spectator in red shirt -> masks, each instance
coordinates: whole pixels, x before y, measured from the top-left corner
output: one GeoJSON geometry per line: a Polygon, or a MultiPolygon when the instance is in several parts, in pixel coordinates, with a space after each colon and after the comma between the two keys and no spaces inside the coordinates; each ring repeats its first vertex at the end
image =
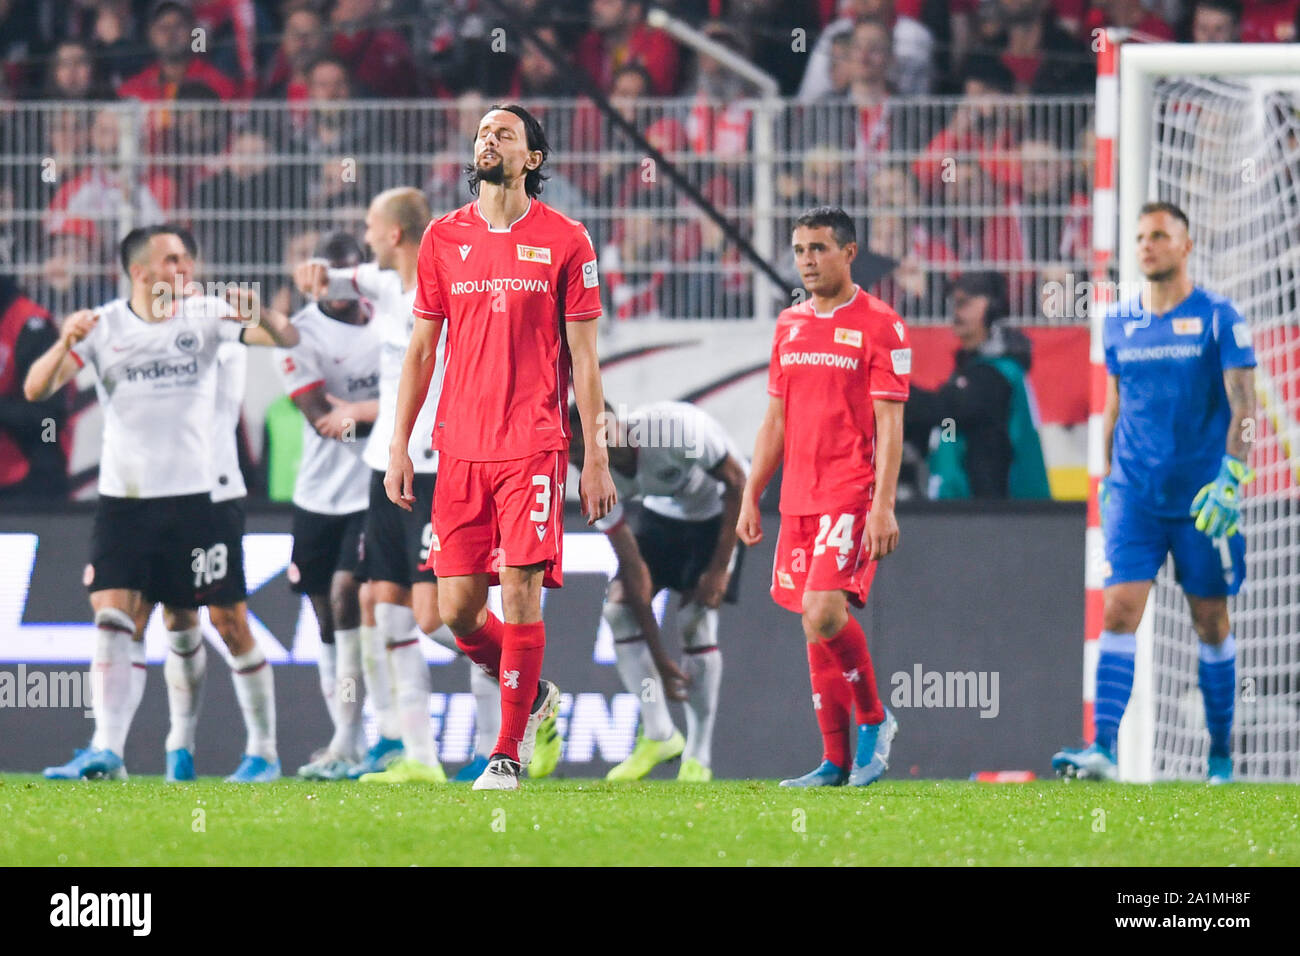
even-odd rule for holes
{"type": "Polygon", "coordinates": [[[376,22],[379,13],[377,0],[337,0],[330,14],[330,21],[335,31],[331,50],[348,68],[354,80],[371,93],[386,98],[414,97],[417,93],[416,72],[411,51],[405,39],[396,30],[380,28],[376,22]]]}
{"type": "Polygon", "coordinates": [[[263,94],[269,97],[296,103],[307,99],[307,73],[313,63],[328,52],[329,42],[322,14],[310,7],[299,7],[288,14],[284,22],[280,46],[273,59],[271,70],[263,85],[263,94]]]}
{"type": "MultiPolygon", "coordinates": [[[[691,149],[698,154],[711,154],[718,159],[743,157],[749,148],[751,118],[750,111],[743,101],[755,96],[754,87],[708,55],[699,55],[696,60],[695,78],[693,83],[694,103],[686,121],[686,133],[691,149]]],[[[719,44],[746,58],[749,52],[743,36],[722,21],[710,21],[700,31],[719,44]]]]}
{"type": "Polygon", "coordinates": [[[674,41],[664,31],[648,27],[645,22],[645,3],[640,0],[593,0],[591,8],[592,29],[579,42],[576,59],[579,66],[586,71],[603,92],[611,91],[616,70],[630,63],[640,64],[650,74],[653,96],[669,96],[676,92],[678,85],[679,51],[674,41]]]}
{"type": "Polygon", "coordinates": [[[908,315],[935,315],[940,309],[947,281],[956,274],[949,268],[957,259],[944,242],[938,229],[926,221],[917,186],[904,163],[879,166],[872,174],[868,188],[869,215],[866,224],[866,250],[895,260],[897,264],[890,273],[880,278],[870,291],[897,309],[904,309],[908,315]]]}
{"type": "Polygon", "coordinates": [[[1085,34],[1092,36],[1092,31],[1106,27],[1119,27],[1133,30],[1145,37],[1167,42],[1174,40],[1174,31],[1161,17],[1143,7],[1139,0],[1094,0],[1094,4],[1085,17],[1085,34]]]}
{"type": "Polygon", "coordinates": [[[22,501],[57,500],[67,496],[67,437],[63,434],[68,408],[68,394],[61,391],[41,402],[28,403],[22,392],[22,383],[35,359],[58,341],[59,331],[48,312],[22,294],[16,283],[10,276],[0,273],[0,500],[8,510],[14,508],[22,501]]]}
{"type": "Polygon", "coordinates": [[[1222,43],[1237,42],[1240,37],[1242,10],[1240,0],[1198,0],[1192,6],[1187,31],[1187,38],[1196,43],[1222,43]]]}
{"type": "Polygon", "coordinates": [[[238,97],[238,89],[232,80],[193,51],[192,31],[197,25],[191,6],[178,0],[160,0],[151,9],[147,34],[149,45],[156,59],[155,63],[122,83],[118,90],[119,97],[152,102],[174,99],[178,87],[185,81],[197,82],[209,87],[224,101],[238,97]]]}
{"type": "Polygon", "coordinates": [[[1048,9],[1047,0],[995,0],[993,11],[1002,61],[1012,72],[1016,79],[1018,92],[1038,94],[1056,94],[1087,93],[1095,90],[1095,69],[1089,49],[1056,24],[1048,9]]]}
{"type": "Polygon", "coordinates": [[[220,57],[223,63],[237,78],[241,97],[253,97],[257,85],[255,51],[257,41],[256,8],[255,0],[194,0],[194,12],[197,24],[207,31],[208,48],[220,57]]]}
{"type": "Polygon", "coordinates": [[[1300,13],[1300,0],[1246,0],[1241,23],[1241,38],[1243,42],[1252,43],[1278,42],[1283,43],[1294,42],[1297,38],[1296,20],[1300,13]]]}
{"type": "Polygon", "coordinates": [[[953,162],[975,158],[991,180],[1000,186],[1018,185],[1019,168],[1013,154],[1018,138],[1018,115],[1016,99],[1013,93],[1014,76],[1000,60],[988,56],[974,55],[968,59],[962,92],[968,98],[957,107],[946,128],[934,137],[914,164],[914,172],[926,195],[936,195],[951,178],[953,162]]]}
{"type": "MultiPolygon", "coordinates": [[[[522,51],[510,84],[509,97],[513,99],[547,98],[572,96],[574,91],[572,77],[553,62],[529,35],[523,40],[522,51]]],[[[535,35],[542,43],[563,54],[565,50],[556,26],[544,25],[535,28],[535,35]]],[[[533,110],[534,114],[541,120],[540,114],[533,110]]]]}

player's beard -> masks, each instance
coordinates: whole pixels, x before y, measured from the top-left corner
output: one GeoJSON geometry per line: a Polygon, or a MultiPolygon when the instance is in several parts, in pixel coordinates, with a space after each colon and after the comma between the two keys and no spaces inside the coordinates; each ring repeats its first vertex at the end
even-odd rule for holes
{"type": "Polygon", "coordinates": [[[484,183],[500,186],[504,185],[506,181],[504,162],[503,160],[492,166],[473,165],[470,172],[470,182],[471,188],[476,190],[479,184],[484,183]]]}

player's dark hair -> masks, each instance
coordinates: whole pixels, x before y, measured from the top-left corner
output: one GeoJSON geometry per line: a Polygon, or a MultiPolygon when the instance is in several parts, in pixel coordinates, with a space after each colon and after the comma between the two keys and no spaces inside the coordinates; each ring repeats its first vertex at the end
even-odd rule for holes
{"type": "MultiPolygon", "coordinates": [[[[537,168],[527,171],[525,175],[525,192],[530,198],[538,196],[543,191],[543,180],[550,178],[542,170],[551,151],[550,146],[540,122],[525,108],[517,104],[493,104],[487,112],[502,110],[516,115],[523,123],[526,135],[526,146],[529,151],[541,151],[542,159],[537,168]]],[[[471,161],[463,168],[467,174],[469,188],[472,194],[477,196],[479,192],[480,178],[476,164],[471,161]]]]}
{"type": "Polygon", "coordinates": [[[188,232],[174,225],[168,224],[155,224],[133,228],[122,240],[119,246],[120,261],[125,272],[129,275],[129,269],[131,264],[149,243],[152,238],[158,235],[176,235],[186,247],[187,252],[194,256],[197,251],[192,235],[187,239],[188,232]]]}
{"type": "Polygon", "coordinates": [[[1184,227],[1190,230],[1189,219],[1183,210],[1172,202],[1164,201],[1150,201],[1142,205],[1139,212],[1139,217],[1151,214],[1160,213],[1167,213],[1183,223],[1184,227]]]}
{"type": "Polygon", "coordinates": [[[999,273],[990,271],[978,271],[964,273],[951,282],[948,292],[949,296],[958,291],[973,296],[985,296],[988,302],[983,319],[986,329],[991,328],[993,324],[1008,317],[1010,313],[1008,284],[1005,276],[999,273]]]}
{"type": "Polygon", "coordinates": [[[197,258],[198,254],[198,248],[196,240],[192,232],[187,228],[180,226],[173,226],[170,231],[179,237],[187,252],[191,258],[197,258]]]}
{"type": "Polygon", "coordinates": [[[812,228],[831,227],[833,237],[837,245],[842,248],[849,243],[857,241],[856,229],[852,219],[842,208],[830,206],[821,206],[808,210],[795,220],[792,230],[801,227],[812,228]]]}
{"type": "Polygon", "coordinates": [[[314,255],[329,261],[331,267],[342,268],[354,263],[358,263],[364,260],[364,254],[358,241],[351,233],[341,230],[323,235],[316,245],[314,255]]]}

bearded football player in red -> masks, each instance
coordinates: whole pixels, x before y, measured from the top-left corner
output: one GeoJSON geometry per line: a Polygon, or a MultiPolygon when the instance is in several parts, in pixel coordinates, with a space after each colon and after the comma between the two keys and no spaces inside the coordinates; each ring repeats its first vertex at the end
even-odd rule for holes
{"type": "Polygon", "coordinates": [[[474,201],[429,223],[418,252],[415,324],[402,371],[385,488],[391,501],[410,510],[413,472],[406,443],[434,372],[437,342],[446,323],[445,372],[432,438],[441,461],[433,503],[431,565],[439,580],[439,613],[468,657],[500,681],[502,717],[500,736],[475,789],[516,789],[539,737],[552,743],[560,689],[541,677],[545,641],[540,589],[562,586],[563,503],[569,438],[567,395],[573,385],[587,451],[578,492],[589,524],[605,516],[617,500],[600,425],[604,404],[596,347],[596,321],[601,314],[595,249],[584,226],[539,201],[548,146],[540,123],[521,106],[493,107],[480,121],[468,174],[474,201]],[[487,609],[488,587],[500,583],[504,621],[487,609]]]}

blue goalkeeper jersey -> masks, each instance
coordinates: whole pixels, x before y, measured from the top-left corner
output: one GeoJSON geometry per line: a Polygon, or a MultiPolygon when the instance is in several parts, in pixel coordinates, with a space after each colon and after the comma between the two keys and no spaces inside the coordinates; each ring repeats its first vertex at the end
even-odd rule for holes
{"type": "Polygon", "coordinates": [[[1138,297],[1111,309],[1105,320],[1103,338],[1107,371],[1118,378],[1119,413],[1113,439],[1109,485],[1162,517],[1186,517],[1196,492],[1217,477],[1232,416],[1223,380],[1224,369],[1256,366],[1250,328],[1228,299],[1197,286],[1184,301],[1163,315],[1144,310],[1138,297]]]}

